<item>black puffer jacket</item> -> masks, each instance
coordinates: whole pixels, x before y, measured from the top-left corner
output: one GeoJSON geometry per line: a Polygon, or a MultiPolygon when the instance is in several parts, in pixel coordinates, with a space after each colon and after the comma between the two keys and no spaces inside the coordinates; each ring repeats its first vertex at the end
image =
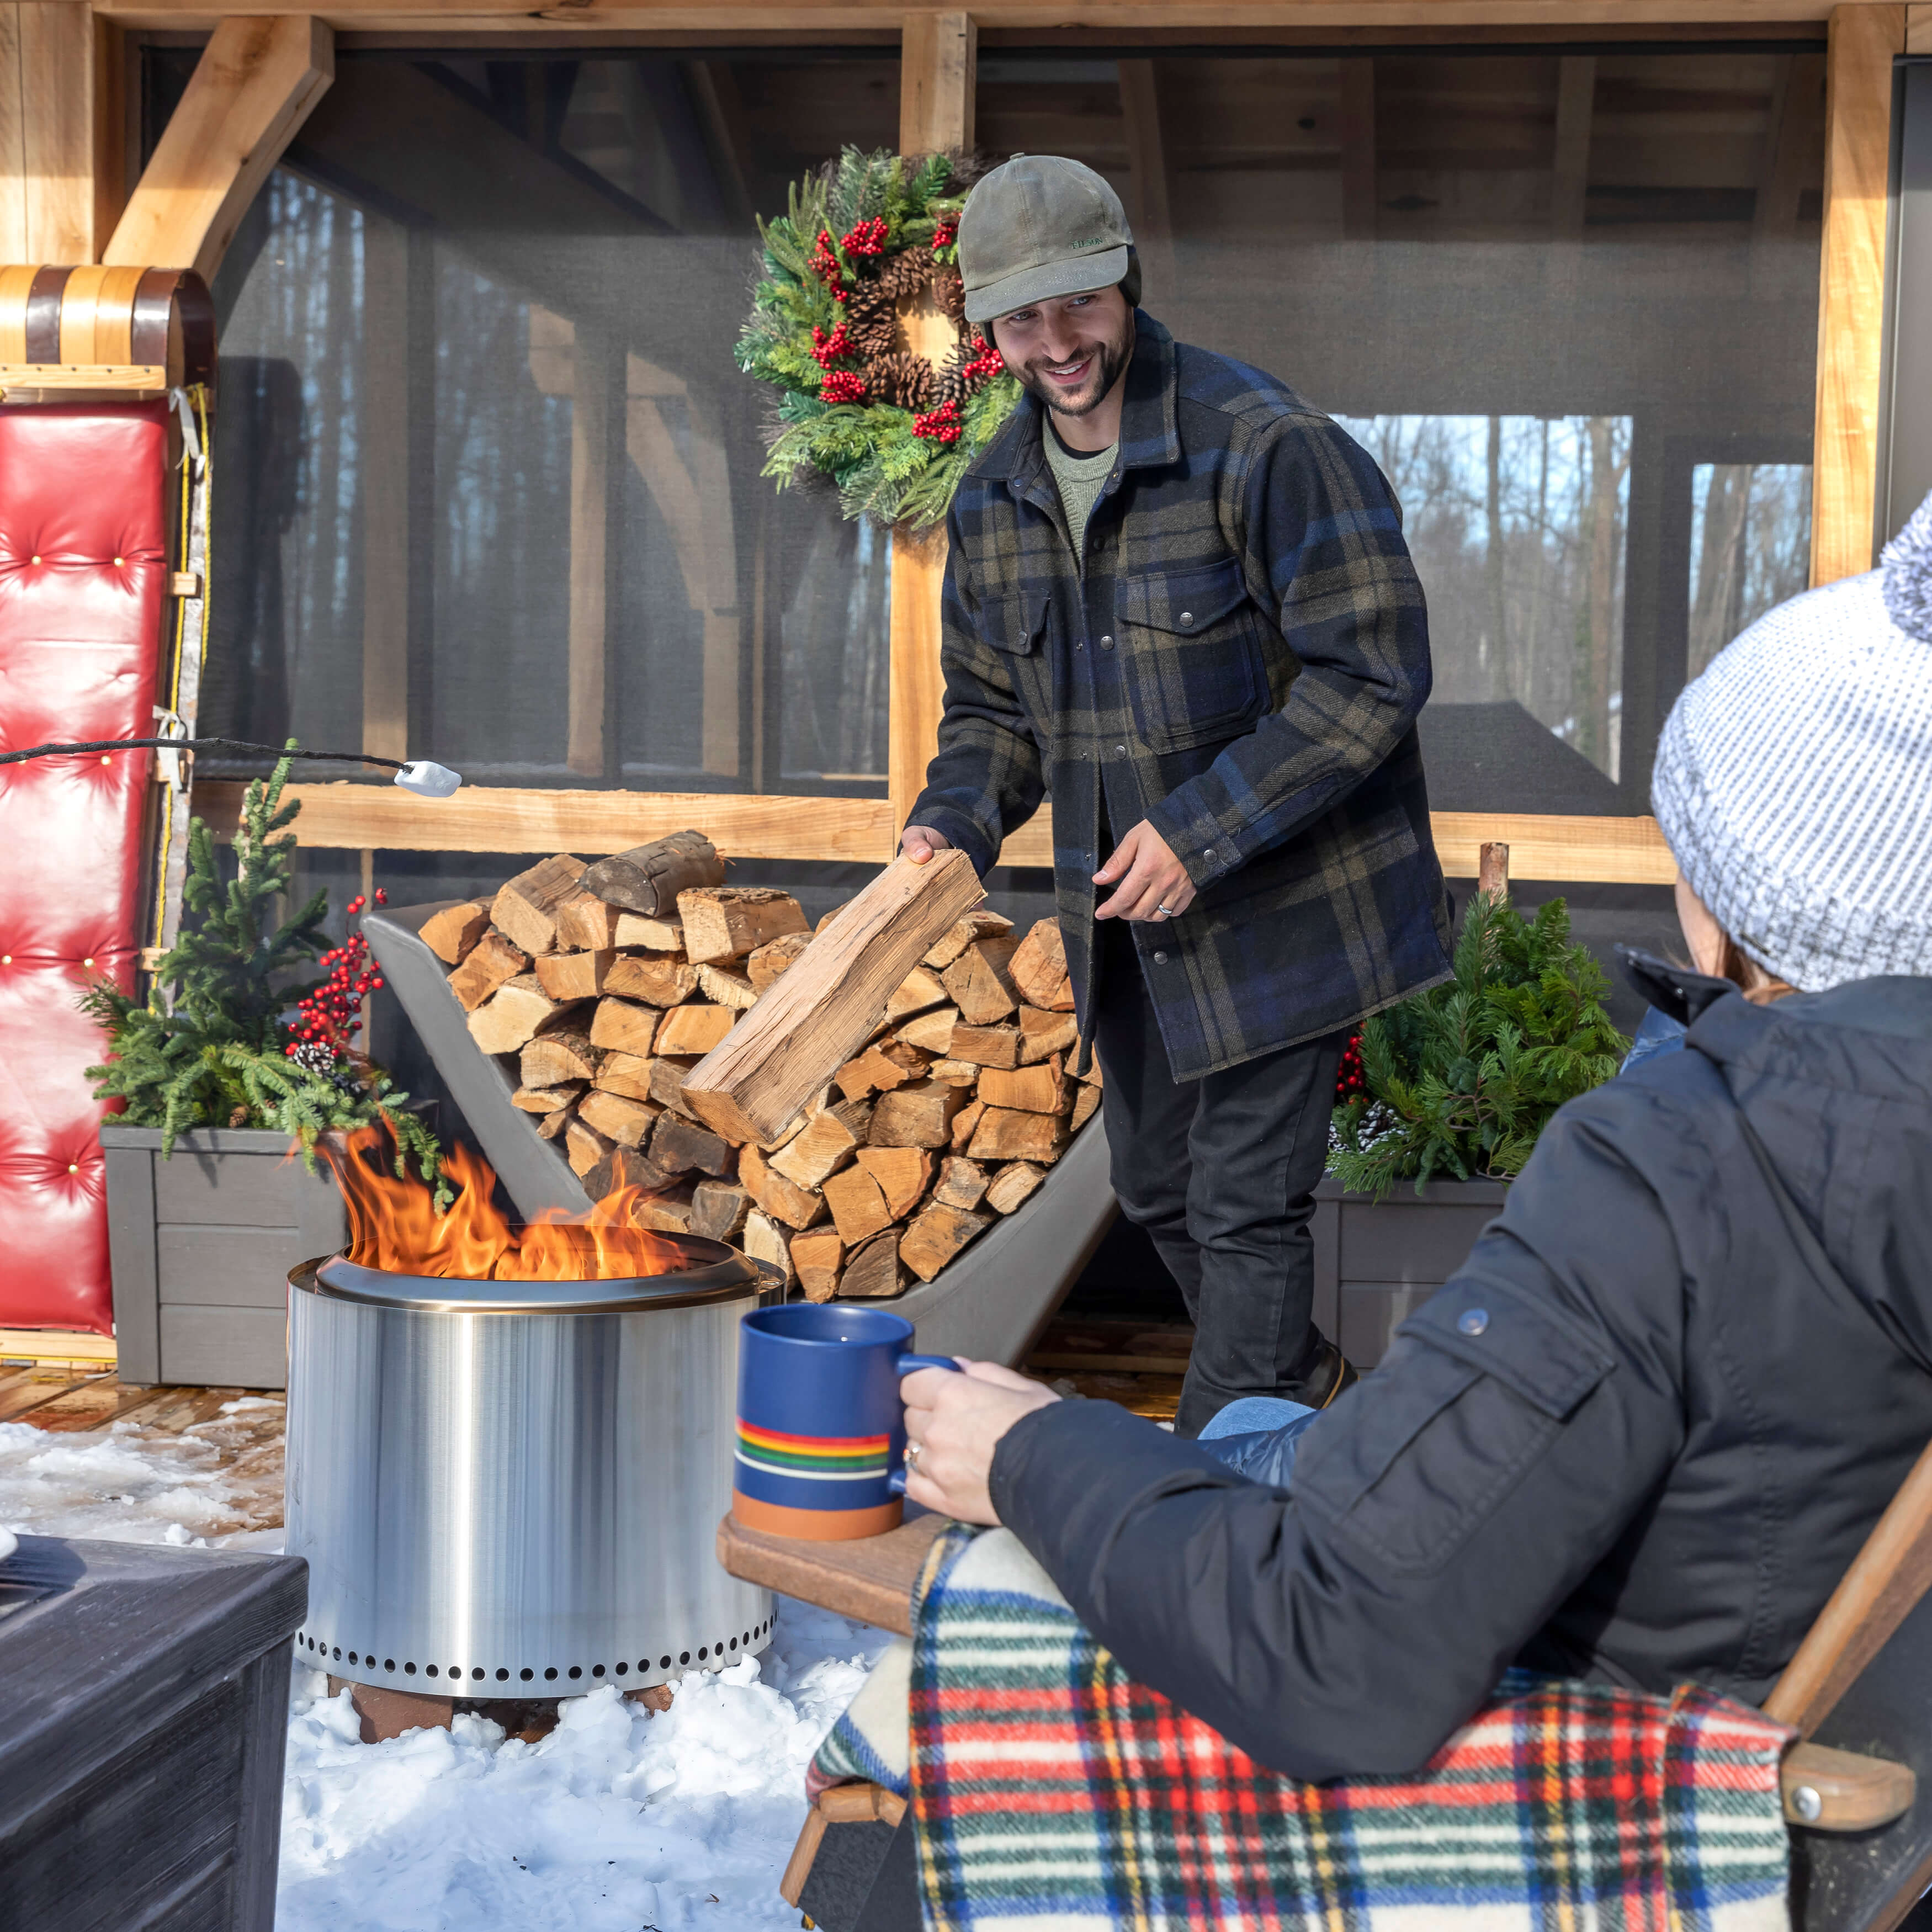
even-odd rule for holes
{"type": "Polygon", "coordinates": [[[1511,1660],[1659,1691],[1691,1678],[1756,1702],[1768,1689],[1932,1432],[1932,980],[1889,977],[1756,1008],[1712,981],[1693,988],[1689,1051],[1662,1056],[1563,1108],[1464,1268],[1400,1330],[1381,1367],[1307,1430],[1286,1490],[1254,1484],[1112,1404],[1066,1402],[1026,1417],[999,1445],[992,1486],[997,1508],[1124,1665],[1272,1767],[1308,1779],[1414,1768],[1468,1715],[1511,1660]],[[1786,1190],[1780,1202],[1744,1124],[1786,1190]]]}

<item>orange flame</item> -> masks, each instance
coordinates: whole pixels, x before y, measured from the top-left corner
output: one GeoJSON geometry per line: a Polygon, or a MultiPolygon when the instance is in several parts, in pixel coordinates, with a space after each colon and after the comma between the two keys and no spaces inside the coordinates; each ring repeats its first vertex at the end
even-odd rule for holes
{"type": "Polygon", "coordinates": [[[394,1145],[386,1129],[373,1126],[325,1140],[322,1149],[345,1197],[351,1228],[348,1259],[389,1274],[472,1280],[566,1280],[645,1277],[686,1271],[694,1262],[675,1242],[634,1224],[647,1196],[636,1185],[619,1189],[578,1216],[551,1210],[521,1227],[508,1222],[494,1202],[495,1173],[487,1162],[458,1144],[443,1156],[444,1174],[459,1191],[450,1208],[439,1213],[430,1190],[415,1177],[394,1174],[394,1145]]]}

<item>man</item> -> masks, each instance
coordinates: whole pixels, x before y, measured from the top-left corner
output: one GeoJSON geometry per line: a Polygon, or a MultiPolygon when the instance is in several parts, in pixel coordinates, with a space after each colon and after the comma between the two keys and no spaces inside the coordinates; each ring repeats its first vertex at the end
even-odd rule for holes
{"type": "Polygon", "coordinates": [[[1081,1024],[1081,1053],[1098,1052],[1114,1191],[1178,1279],[1197,1332],[1175,1430],[1191,1436],[1237,1396],[1278,1394],[1321,1408],[1354,1376],[1312,1323],[1312,1192],[1324,1168],[1336,1066],[1347,1035],[1364,1016],[1448,976],[1448,916],[1414,724],[1432,682],[1424,601],[1385,480],[1358,446],[1274,378],[1173,339],[1137,308],[1140,276],[1120,202],[1101,176],[1070,159],[1016,156],[975,187],[958,230],[968,319],[984,326],[1027,397],[962,482],[949,515],[939,748],[901,842],[915,860],[956,845],[984,873],[1007,836],[1052,796],[1057,902],[1081,1024]]]}

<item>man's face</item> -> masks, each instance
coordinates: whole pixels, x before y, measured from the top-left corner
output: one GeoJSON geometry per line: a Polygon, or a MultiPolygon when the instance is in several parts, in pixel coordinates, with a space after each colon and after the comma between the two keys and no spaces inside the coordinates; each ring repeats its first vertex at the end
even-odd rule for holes
{"type": "Polygon", "coordinates": [[[1053,299],[1004,314],[992,323],[992,338],[1010,373],[1046,406],[1068,416],[1082,416],[1094,410],[1110,392],[1131,356],[1133,341],[1132,315],[1118,284],[1106,288],[1053,299]]]}

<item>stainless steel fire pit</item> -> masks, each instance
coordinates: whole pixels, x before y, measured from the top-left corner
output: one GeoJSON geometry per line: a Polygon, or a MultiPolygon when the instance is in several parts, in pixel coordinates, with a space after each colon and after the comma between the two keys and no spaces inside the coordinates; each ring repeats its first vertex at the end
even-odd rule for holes
{"type": "Polygon", "coordinates": [[[633,1689],[734,1663],[770,1640],[770,1594],[730,1577],[715,1561],[715,1528],[730,1504],[739,1322],[776,1276],[721,1243],[667,1236],[690,1263],[686,1270],[646,1279],[581,1282],[462,1280],[382,1274],[339,1258],[305,1264],[291,1275],[286,1549],[310,1563],[309,1606],[298,1654],[347,1679],[434,1696],[482,1698],[571,1696],[607,1683],[633,1689]]]}

